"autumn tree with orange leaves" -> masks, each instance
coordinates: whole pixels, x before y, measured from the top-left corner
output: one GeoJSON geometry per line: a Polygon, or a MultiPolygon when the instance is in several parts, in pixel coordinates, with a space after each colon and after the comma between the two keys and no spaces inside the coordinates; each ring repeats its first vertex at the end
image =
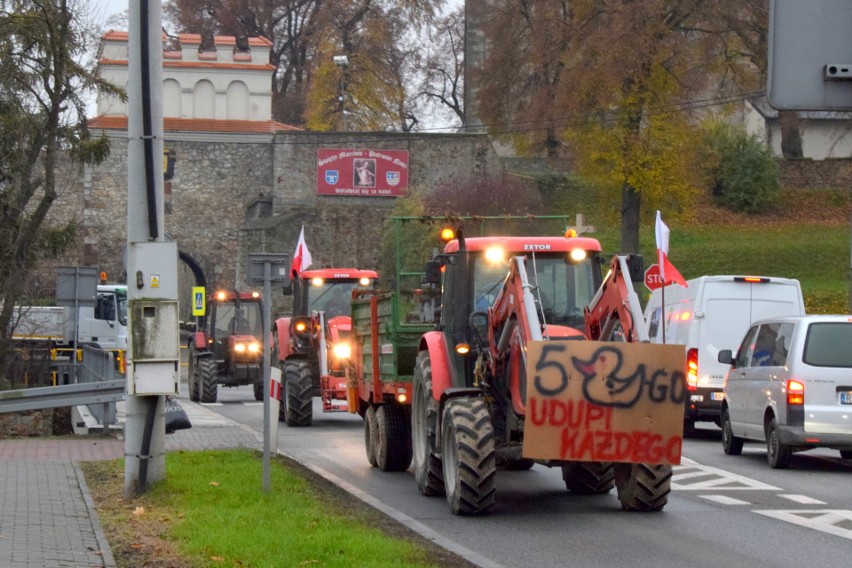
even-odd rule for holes
{"type": "Polygon", "coordinates": [[[751,62],[737,52],[742,43],[732,31],[718,26],[719,9],[736,9],[735,3],[694,0],[615,0],[604,3],[593,0],[492,0],[485,35],[500,41],[489,41],[480,80],[479,113],[491,132],[512,141],[520,152],[573,157],[580,171],[620,195],[622,252],[638,252],[642,202],[676,213],[688,206],[698,184],[694,138],[702,118],[728,100],[739,100],[728,76],[756,73],[751,62]]]}

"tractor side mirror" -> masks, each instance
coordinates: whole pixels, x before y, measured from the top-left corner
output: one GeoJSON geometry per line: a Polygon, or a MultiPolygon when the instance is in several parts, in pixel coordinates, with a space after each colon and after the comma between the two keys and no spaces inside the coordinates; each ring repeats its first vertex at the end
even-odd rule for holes
{"type": "Polygon", "coordinates": [[[441,264],[435,260],[427,262],[425,267],[424,282],[428,284],[441,284],[441,264]]]}
{"type": "Polygon", "coordinates": [[[627,263],[630,274],[630,278],[633,283],[644,283],[644,260],[642,256],[638,254],[629,254],[627,257],[627,263]]]}
{"type": "Polygon", "coordinates": [[[293,284],[292,279],[288,279],[286,283],[282,286],[282,289],[283,295],[288,296],[293,294],[293,284]]]}

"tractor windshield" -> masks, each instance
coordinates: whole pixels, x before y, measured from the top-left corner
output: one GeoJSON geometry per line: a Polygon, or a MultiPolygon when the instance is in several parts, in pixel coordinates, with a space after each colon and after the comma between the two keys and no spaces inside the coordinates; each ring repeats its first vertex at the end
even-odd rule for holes
{"type": "MultiPolygon", "coordinates": [[[[581,328],[584,323],[583,309],[589,304],[596,291],[593,264],[589,258],[576,263],[567,259],[565,254],[553,256],[536,255],[527,259],[527,277],[533,288],[533,294],[547,323],[581,328]]],[[[484,311],[493,304],[508,273],[507,261],[496,264],[490,263],[480,256],[475,259],[474,282],[474,303],[476,311],[484,311]]]]}
{"type": "Polygon", "coordinates": [[[224,302],[217,305],[214,324],[217,337],[224,337],[230,335],[250,335],[258,338],[262,338],[262,323],[261,304],[257,302],[240,302],[238,310],[235,302],[224,302]]]}
{"type": "Polygon", "coordinates": [[[351,316],[351,305],[352,291],[357,285],[357,281],[332,281],[326,280],[322,284],[316,285],[310,285],[308,293],[308,301],[309,311],[324,311],[326,320],[336,316],[351,316]]]}

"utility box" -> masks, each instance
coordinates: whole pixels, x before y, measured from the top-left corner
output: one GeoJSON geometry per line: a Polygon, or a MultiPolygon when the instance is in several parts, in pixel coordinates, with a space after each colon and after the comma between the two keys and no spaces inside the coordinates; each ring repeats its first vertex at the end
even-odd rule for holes
{"type": "Polygon", "coordinates": [[[135,273],[128,275],[128,304],[129,334],[128,395],[160,395],[177,394],[180,374],[179,313],[177,295],[177,248],[175,242],[153,243],[134,243],[130,245],[131,265],[137,269],[135,273]]]}

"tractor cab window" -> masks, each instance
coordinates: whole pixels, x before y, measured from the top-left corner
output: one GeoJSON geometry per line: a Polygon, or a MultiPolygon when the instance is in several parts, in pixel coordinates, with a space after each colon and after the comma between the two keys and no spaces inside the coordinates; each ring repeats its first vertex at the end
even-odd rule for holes
{"type": "Polygon", "coordinates": [[[533,287],[533,294],[547,323],[581,328],[584,324],[584,308],[588,306],[596,292],[594,275],[595,266],[590,258],[577,262],[572,262],[565,255],[551,256],[542,256],[538,255],[527,260],[527,275],[530,283],[533,287]]]}
{"type": "Polygon", "coordinates": [[[474,311],[478,311],[483,312],[488,310],[496,299],[509,272],[509,267],[508,260],[504,260],[499,262],[491,262],[480,256],[475,258],[474,273],[474,311]]]}
{"type": "Polygon", "coordinates": [[[326,320],[336,316],[351,316],[351,304],[352,292],[357,283],[353,281],[348,282],[334,281],[326,281],[317,286],[311,285],[308,294],[308,300],[309,312],[320,311],[324,311],[326,320]]]}
{"type": "Polygon", "coordinates": [[[262,337],[262,331],[260,304],[255,302],[241,302],[238,309],[235,303],[228,302],[218,304],[216,309],[214,325],[217,337],[224,337],[230,335],[250,335],[256,337],[262,337]]]}

